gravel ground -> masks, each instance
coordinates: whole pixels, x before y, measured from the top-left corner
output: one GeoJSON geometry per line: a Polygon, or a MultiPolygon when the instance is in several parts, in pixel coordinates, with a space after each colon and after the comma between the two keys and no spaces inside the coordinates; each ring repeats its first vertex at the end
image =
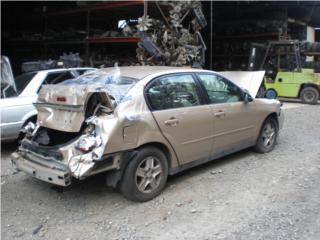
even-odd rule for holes
{"type": "Polygon", "coordinates": [[[298,103],[286,103],[285,108],[286,120],[277,145],[273,152],[262,155],[253,152],[249,149],[190,170],[170,178],[164,191],[158,198],[146,203],[134,203],[125,199],[118,193],[104,186],[104,176],[96,176],[76,184],[71,188],[62,192],[48,184],[32,178],[23,173],[16,173],[11,167],[9,154],[16,148],[13,144],[2,144],[1,193],[1,239],[8,239],[117,239],[221,239],[254,240],[265,239],[276,240],[280,239],[287,240],[293,239],[316,240],[320,238],[320,105],[314,106],[302,105],[298,103]]]}

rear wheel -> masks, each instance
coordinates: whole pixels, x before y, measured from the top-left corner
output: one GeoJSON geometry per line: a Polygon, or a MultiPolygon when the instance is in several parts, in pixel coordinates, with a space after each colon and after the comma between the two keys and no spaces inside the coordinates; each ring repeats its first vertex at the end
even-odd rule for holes
{"type": "Polygon", "coordinates": [[[139,150],[138,154],[129,163],[126,169],[125,169],[123,177],[120,184],[120,190],[125,197],[130,200],[134,201],[138,201],[142,202],[150,200],[160,194],[165,185],[167,179],[168,171],[168,164],[167,159],[164,153],[158,149],[154,147],[147,147],[139,150]]]}
{"type": "Polygon", "coordinates": [[[254,148],[256,152],[262,153],[266,153],[272,151],[276,143],[277,138],[278,134],[278,125],[277,121],[273,118],[269,116],[264,122],[260,131],[260,135],[259,136],[255,147],[254,148]]]}
{"type": "Polygon", "coordinates": [[[319,93],[317,89],[313,87],[305,87],[301,92],[300,97],[303,103],[310,104],[316,104],[319,98],[319,93]]]}

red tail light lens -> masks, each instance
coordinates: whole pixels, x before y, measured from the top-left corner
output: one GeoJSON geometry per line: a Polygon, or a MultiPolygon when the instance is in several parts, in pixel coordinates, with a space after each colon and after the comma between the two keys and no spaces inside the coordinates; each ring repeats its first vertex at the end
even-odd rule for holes
{"type": "Polygon", "coordinates": [[[59,102],[66,102],[66,97],[62,96],[59,96],[55,99],[59,102]]]}

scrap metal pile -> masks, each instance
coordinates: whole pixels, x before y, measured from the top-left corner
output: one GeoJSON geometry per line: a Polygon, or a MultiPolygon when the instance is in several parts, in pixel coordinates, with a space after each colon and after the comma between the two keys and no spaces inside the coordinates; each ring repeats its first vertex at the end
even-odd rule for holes
{"type": "Polygon", "coordinates": [[[197,66],[202,66],[205,62],[205,55],[206,47],[199,31],[207,25],[207,23],[203,13],[201,3],[197,1],[161,1],[155,3],[162,16],[163,20],[151,18],[147,15],[139,18],[136,27],[139,32],[143,33],[144,37],[143,41],[139,43],[136,51],[138,60],[141,65],[157,65],[180,66],[190,65],[197,66]]]}

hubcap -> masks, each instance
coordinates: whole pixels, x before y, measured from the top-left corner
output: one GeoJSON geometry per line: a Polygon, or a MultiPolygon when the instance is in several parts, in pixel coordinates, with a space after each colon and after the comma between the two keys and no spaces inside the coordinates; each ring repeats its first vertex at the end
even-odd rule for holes
{"type": "Polygon", "coordinates": [[[160,184],[163,174],[162,167],[159,160],[155,157],[150,156],[150,157],[145,158],[139,165],[136,171],[136,175],[135,180],[136,180],[136,184],[140,192],[147,193],[149,193],[156,189],[160,184]]]}
{"type": "Polygon", "coordinates": [[[262,138],[263,142],[263,145],[266,147],[271,147],[275,140],[276,131],[275,126],[274,127],[271,123],[267,123],[269,124],[266,124],[263,130],[262,138]]]}
{"type": "Polygon", "coordinates": [[[308,102],[312,102],[314,100],[315,96],[313,92],[312,91],[308,91],[304,94],[306,95],[304,96],[306,101],[308,102]]]}

